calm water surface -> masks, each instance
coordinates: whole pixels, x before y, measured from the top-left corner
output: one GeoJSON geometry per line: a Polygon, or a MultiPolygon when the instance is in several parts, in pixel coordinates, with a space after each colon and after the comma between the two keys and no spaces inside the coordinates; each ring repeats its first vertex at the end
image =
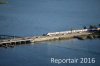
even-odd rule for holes
{"type": "MultiPolygon", "coordinates": [[[[57,31],[63,31],[68,30],[72,28],[74,29],[81,28],[85,25],[96,24],[100,23],[100,1],[98,0],[8,0],[9,3],[8,4],[0,5],[0,34],[14,35],[21,36],[27,36],[40,35],[44,33],[52,32],[57,31]]],[[[6,48],[0,48],[0,66],[42,66],[40,65],[47,66],[76,66],[100,66],[100,62],[99,64],[100,58],[100,39],[90,40],[86,40],[82,41],[74,39],[70,40],[56,41],[49,42],[45,42],[34,44],[17,46],[13,48],[9,48],[5,49],[6,48]],[[80,58],[84,57],[91,58],[96,58],[96,63],[92,64],[79,64],[81,63],[73,64],[52,64],[49,59],[53,57],[54,58],[80,58]]]]}

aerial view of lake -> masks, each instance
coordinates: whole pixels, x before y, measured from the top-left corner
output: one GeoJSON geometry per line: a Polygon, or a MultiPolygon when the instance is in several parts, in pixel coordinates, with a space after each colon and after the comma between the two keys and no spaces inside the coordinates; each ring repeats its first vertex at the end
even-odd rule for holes
{"type": "MultiPolygon", "coordinates": [[[[45,33],[52,32],[60,31],[64,31],[72,29],[80,29],[84,27],[82,26],[87,26],[91,24],[99,24],[100,22],[100,0],[4,0],[8,2],[7,4],[0,4],[0,35],[12,35],[24,37],[28,36],[41,35],[45,33]]],[[[37,43],[35,43],[32,44],[15,46],[14,48],[4,48],[0,47],[0,66],[100,66],[100,39],[95,39],[89,40],[91,39],[83,40],[72,39],[70,40],[50,41],[37,43]],[[60,59],[71,59],[76,58],[80,61],[77,63],[59,63],[61,64],[51,62],[51,58],[60,59]],[[81,60],[80,60],[82,58],[87,58],[88,60],[87,62],[91,61],[89,62],[91,63],[80,63],[81,60]]]]}

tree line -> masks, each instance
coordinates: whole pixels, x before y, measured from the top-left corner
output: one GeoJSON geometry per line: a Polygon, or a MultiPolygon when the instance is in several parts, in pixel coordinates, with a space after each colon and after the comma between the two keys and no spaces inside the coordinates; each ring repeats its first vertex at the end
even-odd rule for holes
{"type": "Polygon", "coordinates": [[[83,26],[84,29],[98,29],[96,28],[100,27],[100,24],[96,24],[98,25],[90,25],[87,27],[88,26],[83,26]]]}

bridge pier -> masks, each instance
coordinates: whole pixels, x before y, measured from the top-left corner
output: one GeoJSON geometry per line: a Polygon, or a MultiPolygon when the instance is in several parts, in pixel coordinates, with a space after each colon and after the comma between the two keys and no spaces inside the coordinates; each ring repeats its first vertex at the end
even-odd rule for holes
{"type": "Polygon", "coordinates": [[[15,45],[20,45],[22,43],[19,41],[15,43],[17,44],[15,45]]]}
{"type": "Polygon", "coordinates": [[[21,44],[26,44],[26,41],[21,41],[21,44]]]}
{"type": "Polygon", "coordinates": [[[27,43],[25,44],[30,44],[32,42],[29,40],[25,42],[27,43]]]}

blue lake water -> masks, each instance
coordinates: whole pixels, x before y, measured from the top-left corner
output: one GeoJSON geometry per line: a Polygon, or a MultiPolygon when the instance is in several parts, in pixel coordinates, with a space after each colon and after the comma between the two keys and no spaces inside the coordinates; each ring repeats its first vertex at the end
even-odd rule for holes
{"type": "MultiPolygon", "coordinates": [[[[85,25],[87,26],[91,24],[96,24],[100,23],[100,1],[98,0],[7,0],[8,2],[8,4],[4,4],[0,5],[0,34],[12,35],[21,36],[27,36],[40,35],[44,33],[59,31],[63,31],[73,29],[79,29],[83,27],[85,25]]],[[[40,65],[47,66],[76,66],[100,66],[100,62],[99,64],[100,58],[100,39],[90,40],[86,40],[82,41],[74,39],[70,40],[56,41],[48,42],[44,42],[36,44],[24,45],[17,46],[13,48],[9,48],[5,49],[6,48],[0,48],[0,66],[42,66],[40,65]],[[51,57],[56,58],[80,58],[84,57],[89,58],[96,58],[96,63],[90,64],[79,64],[81,63],[73,64],[54,64],[50,62],[50,58],[53,58],[51,57]]]]}

